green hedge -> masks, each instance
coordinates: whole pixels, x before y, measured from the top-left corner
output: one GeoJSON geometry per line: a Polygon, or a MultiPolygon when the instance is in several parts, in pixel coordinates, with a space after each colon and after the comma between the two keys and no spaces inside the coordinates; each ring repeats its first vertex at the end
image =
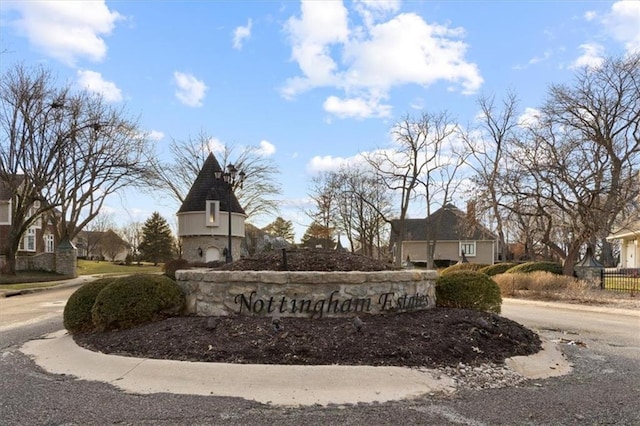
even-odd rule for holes
{"type": "Polygon", "coordinates": [[[484,264],[473,263],[458,263],[450,266],[440,271],[440,275],[443,275],[459,271],[477,271],[489,265],[484,264]]]}
{"type": "Polygon", "coordinates": [[[95,328],[92,321],[92,310],[95,300],[98,295],[105,287],[113,282],[114,278],[103,278],[83,285],[74,292],[69,298],[65,306],[63,314],[63,323],[65,328],[71,333],[91,332],[95,328]]]}
{"type": "Polygon", "coordinates": [[[491,265],[485,266],[477,271],[487,274],[486,275],[492,276],[504,273],[508,270],[512,268],[518,264],[514,263],[510,263],[504,262],[506,263],[499,263],[491,265]]]}
{"type": "Polygon", "coordinates": [[[166,262],[165,263],[163,268],[165,275],[175,281],[176,279],[175,274],[176,270],[183,269],[189,269],[189,261],[185,259],[179,258],[181,259],[173,259],[166,262]]]}
{"type": "Polygon", "coordinates": [[[543,271],[548,272],[559,275],[563,273],[561,264],[553,262],[539,261],[533,261],[520,264],[511,268],[506,271],[506,273],[528,273],[536,271],[543,271]]]}
{"type": "Polygon", "coordinates": [[[127,329],[142,324],[178,315],[182,312],[185,301],[184,294],[176,282],[168,277],[160,275],[141,274],[118,278],[99,293],[92,308],[92,320],[97,330],[127,329]]]}
{"type": "Polygon", "coordinates": [[[475,271],[455,271],[438,277],[436,281],[436,304],[441,307],[460,308],[500,313],[502,300],[499,287],[489,276],[483,273],[475,271]]]}

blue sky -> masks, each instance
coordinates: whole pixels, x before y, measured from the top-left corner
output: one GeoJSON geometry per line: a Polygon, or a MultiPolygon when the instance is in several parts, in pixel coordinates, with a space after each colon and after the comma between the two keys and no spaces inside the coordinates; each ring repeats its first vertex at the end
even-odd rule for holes
{"type": "MultiPolygon", "coordinates": [[[[295,223],[299,240],[310,220],[305,216],[311,177],[320,170],[330,170],[364,152],[391,146],[390,127],[405,115],[447,111],[462,124],[470,123],[478,111],[476,101],[479,95],[495,95],[499,99],[510,90],[518,94],[521,110],[539,107],[550,83],[569,82],[578,66],[598,64],[605,56],[620,56],[640,49],[640,1],[346,1],[318,0],[306,2],[286,1],[1,1],[0,8],[0,68],[2,72],[16,62],[49,67],[61,81],[94,91],[138,117],[163,156],[170,139],[187,139],[205,132],[219,142],[242,146],[260,146],[281,171],[279,177],[283,190],[280,216],[295,223]]],[[[170,200],[129,193],[121,197],[110,197],[107,208],[118,223],[146,220],[156,209],[171,222],[179,206],[170,200]]],[[[260,218],[257,224],[262,226],[275,218],[260,218]]]]}

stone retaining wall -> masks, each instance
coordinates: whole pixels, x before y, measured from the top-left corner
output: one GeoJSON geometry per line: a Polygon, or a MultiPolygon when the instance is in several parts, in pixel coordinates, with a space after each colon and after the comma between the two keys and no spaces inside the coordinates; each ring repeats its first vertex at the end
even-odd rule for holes
{"type": "Polygon", "coordinates": [[[38,270],[43,271],[56,272],[55,263],[56,258],[54,253],[40,253],[40,254],[25,256],[16,256],[16,270],[21,271],[32,270],[30,271],[38,270]]]}
{"type": "Polygon", "coordinates": [[[314,318],[350,316],[429,309],[435,307],[435,281],[438,274],[434,271],[419,271],[415,270],[371,272],[288,272],[266,271],[214,271],[209,269],[177,270],[176,279],[186,295],[188,313],[200,316],[220,316],[242,314],[281,317],[301,316],[314,318]]]}

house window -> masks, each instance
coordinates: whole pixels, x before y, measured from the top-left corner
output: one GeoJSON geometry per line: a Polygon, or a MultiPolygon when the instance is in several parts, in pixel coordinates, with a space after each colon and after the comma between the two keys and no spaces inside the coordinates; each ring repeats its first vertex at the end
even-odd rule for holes
{"type": "Polygon", "coordinates": [[[462,241],[459,243],[460,253],[459,251],[459,256],[463,257],[463,253],[466,257],[475,257],[476,255],[476,242],[474,241],[462,241]]]}
{"type": "MultiPolygon", "coordinates": [[[[35,201],[33,205],[29,208],[28,216],[31,217],[35,216],[37,212],[40,207],[40,203],[39,201],[35,201]]],[[[37,228],[42,228],[42,219],[39,215],[34,221],[32,225],[33,226],[37,228]]]]}
{"type": "Polygon", "coordinates": [[[219,208],[219,201],[213,200],[206,200],[206,226],[218,226],[219,208]]]}
{"type": "Polygon", "coordinates": [[[35,242],[36,238],[36,231],[34,227],[30,227],[27,231],[20,243],[18,250],[36,252],[36,246],[35,242]]]}
{"type": "Polygon", "coordinates": [[[53,234],[45,234],[44,237],[45,248],[45,252],[49,253],[53,253],[55,251],[54,242],[54,238],[53,234]]]}
{"type": "Polygon", "coordinates": [[[10,225],[11,223],[11,203],[8,201],[0,201],[0,225],[10,225]]]}

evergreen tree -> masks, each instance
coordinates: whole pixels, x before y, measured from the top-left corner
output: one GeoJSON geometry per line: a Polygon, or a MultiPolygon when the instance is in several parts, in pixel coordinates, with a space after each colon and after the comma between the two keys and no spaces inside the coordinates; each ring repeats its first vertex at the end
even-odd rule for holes
{"type": "Polygon", "coordinates": [[[154,212],[150,218],[144,224],[142,230],[142,239],[138,248],[142,259],[146,261],[153,262],[155,266],[160,262],[164,262],[171,259],[174,254],[174,241],[171,230],[167,222],[158,212],[154,212]]]}
{"type": "Polygon", "coordinates": [[[315,247],[320,246],[325,249],[333,249],[336,243],[333,237],[333,233],[334,229],[329,227],[324,226],[314,221],[307,229],[301,241],[303,247],[317,248],[315,247]]]}
{"type": "Polygon", "coordinates": [[[263,228],[263,231],[273,236],[278,237],[282,237],[286,241],[292,244],[294,243],[295,235],[294,229],[292,221],[285,220],[281,217],[277,217],[274,222],[269,224],[263,228]]]}

